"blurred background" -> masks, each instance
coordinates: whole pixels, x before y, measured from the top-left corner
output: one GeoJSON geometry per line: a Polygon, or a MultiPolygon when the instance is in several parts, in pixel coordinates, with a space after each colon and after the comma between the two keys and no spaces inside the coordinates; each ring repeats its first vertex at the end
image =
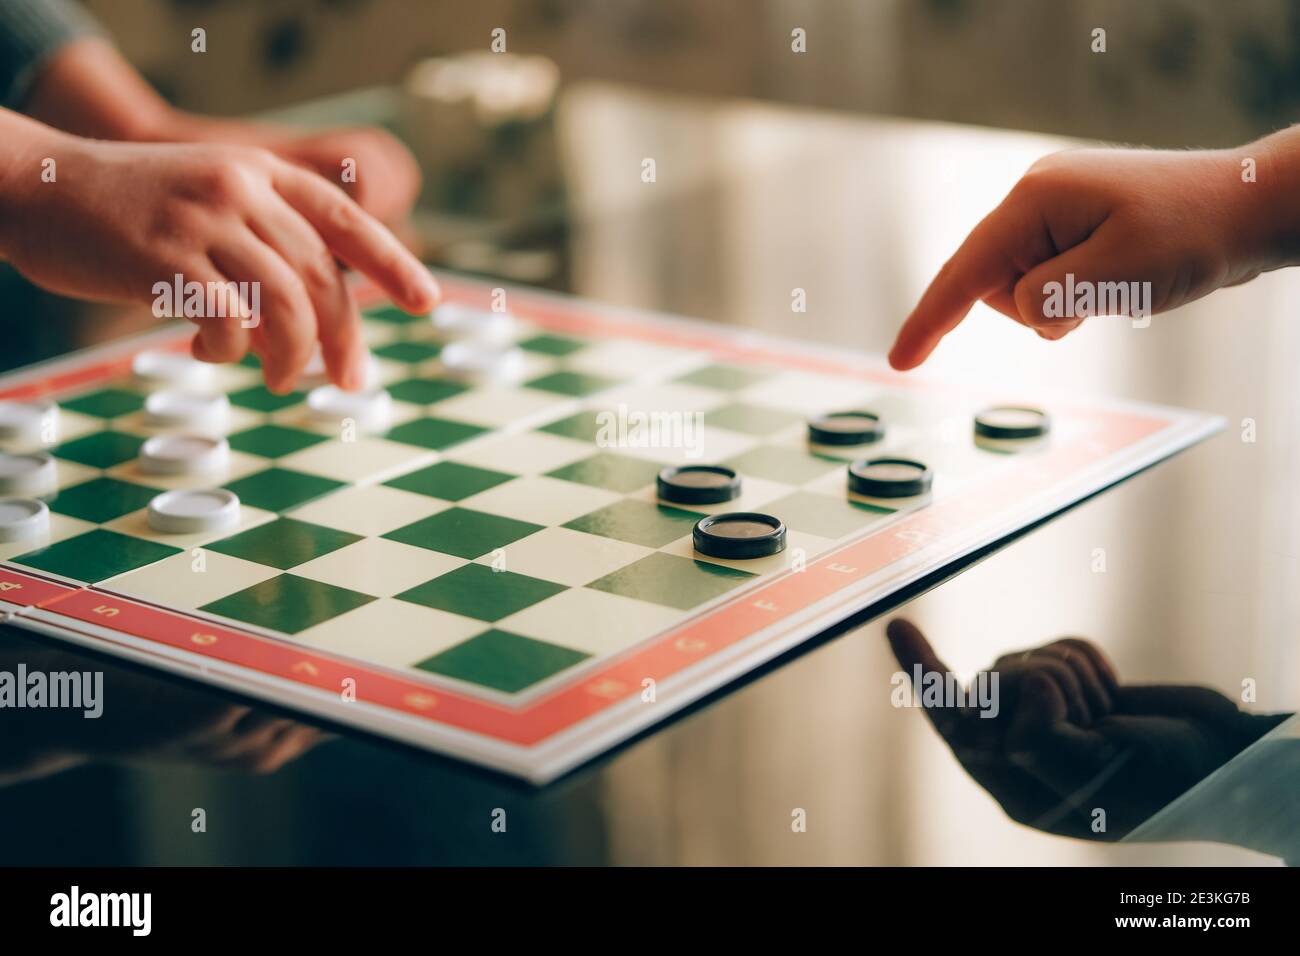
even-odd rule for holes
{"type": "MultiPolygon", "coordinates": [[[[425,192],[407,238],[441,267],[880,353],[937,267],[1038,156],[1087,140],[1171,148],[1236,145],[1295,121],[1300,113],[1300,2],[1285,0],[738,0],[90,0],[129,58],[179,106],[221,114],[263,113],[309,125],[380,123],[407,140],[425,168],[425,192]],[[791,314],[792,289],[807,290],[808,313],[791,314]],[[207,30],[207,53],[190,52],[192,29],[207,30]],[[488,53],[496,29],[504,30],[506,55],[488,53]],[[656,182],[641,181],[643,159],[656,159],[656,182]]],[[[1016,824],[962,770],[919,713],[889,706],[889,677],[896,668],[877,621],[826,644],[575,778],[539,794],[360,740],[330,741],[269,778],[250,779],[184,767],[87,768],[0,790],[0,858],[18,862],[227,863],[529,862],[659,864],[1276,864],[1272,855],[1196,840],[1120,845],[1079,842],[1016,824]],[[495,806],[519,812],[508,839],[493,839],[486,825],[495,806]],[[190,808],[208,808],[211,832],[191,835],[190,808]],[[791,809],[808,810],[808,832],[791,833],[791,809]]],[[[957,672],[970,674],[1002,655],[1072,633],[1097,641],[1127,681],[1209,685],[1239,703],[1244,679],[1259,689],[1248,709],[1279,713],[1300,707],[1300,512],[1294,494],[1300,479],[1300,276],[1277,272],[1138,328],[1097,319],[1060,344],[1047,344],[980,306],[921,375],[999,383],[1030,396],[1056,390],[1185,405],[1225,415],[1226,433],[1035,532],[906,608],[957,672]],[[1106,550],[1106,572],[1094,572],[1095,549],[1106,550]]],[[[10,281],[0,310],[30,313],[0,353],[10,367],[139,327],[142,316],[72,307],[10,281]]]]}
{"type": "Polygon", "coordinates": [[[264,0],[91,0],[87,5],[112,27],[125,52],[160,88],[189,108],[220,113],[248,112],[364,86],[399,82],[414,63],[427,55],[486,49],[492,29],[505,29],[510,50],[546,55],[561,65],[566,81],[609,80],[695,96],[755,97],[788,104],[1035,130],[1159,146],[1231,145],[1292,122],[1300,92],[1300,6],[1289,0],[1143,0],[714,0],[264,0]],[[215,41],[207,58],[191,56],[185,39],[195,24],[206,28],[215,41]],[[796,26],[808,31],[808,56],[790,57],[790,31],[796,26]],[[1106,56],[1091,52],[1090,30],[1107,29],[1106,56]]]}

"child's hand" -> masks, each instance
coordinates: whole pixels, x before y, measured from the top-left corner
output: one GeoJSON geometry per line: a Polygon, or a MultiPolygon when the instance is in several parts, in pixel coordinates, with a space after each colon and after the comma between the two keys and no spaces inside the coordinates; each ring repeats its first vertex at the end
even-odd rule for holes
{"type": "Polygon", "coordinates": [[[1292,177],[1286,151],[1295,152],[1290,130],[1240,150],[1183,152],[1079,149],[1051,155],[1035,164],[1006,197],[975,229],[937,275],[899,333],[888,360],[897,370],[917,367],[979,300],[1049,339],[1058,339],[1077,327],[1084,318],[1067,298],[1063,316],[1049,298],[1048,283],[1094,283],[1149,283],[1150,301],[1131,302],[1124,314],[1162,312],[1194,300],[1222,286],[1244,283],[1263,271],[1287,264],[1288,246],[1294,230],[1277,202],[1292,177]]]}
{"type": "MultiPolygon", "coordinates": [[[[319,339],[330,378],[346,389],[363,384],[365,351],[358,311],[336,258],[370,277],[400,306],[413,313],[429,311],[439,298],[436,283],[418,261],[383,227],[343,193],[324,180],[261,149],[217,146],[114,144],[52,134],[34,139],[0,180],[0,254],[34,283],[60,293],[92,299],[153,303],[153,285],[181,275],[185,281],[259,283],[260,323],[245,329],[239,317],[202,319],[192,347],[195,357],[214,362],[236,361],[251,349],[262,357],[268,388],[290,391],[319,339]],[[43,160],[54,160],[55,180],[42,181],[43,160]]],[[[45,128],[25,123],[24,133],[45,128]]]]}

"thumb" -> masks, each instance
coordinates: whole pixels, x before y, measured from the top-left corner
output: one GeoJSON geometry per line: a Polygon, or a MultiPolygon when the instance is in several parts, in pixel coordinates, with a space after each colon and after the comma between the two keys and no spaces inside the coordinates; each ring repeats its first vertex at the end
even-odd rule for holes
{"type": "Polygon", "coordinates": [[[1014,290],[1014,300],[1022,322],[1049,338],[1058,338],[1092,315],[1145,315],[1154,310],[1150,294],[1149,272],[1137,264],[1139,251],[1126,242],[1121,242],[1108,222],[1083,242],[1036,266],[1017,281],[1014,290]]]}

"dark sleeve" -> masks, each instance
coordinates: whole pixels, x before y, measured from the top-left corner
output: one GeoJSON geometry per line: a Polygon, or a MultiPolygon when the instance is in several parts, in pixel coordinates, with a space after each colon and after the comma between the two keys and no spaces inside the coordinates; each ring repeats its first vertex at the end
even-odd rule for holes
{"type": "Polygon", "coordinates": [[[72,0],[0,0],[0,107],[20,110],[28,97],[30,87],[42,65],[56,52],[69,42],[90,35],[102,35],[103,31],[91,15],[72,0]]]}

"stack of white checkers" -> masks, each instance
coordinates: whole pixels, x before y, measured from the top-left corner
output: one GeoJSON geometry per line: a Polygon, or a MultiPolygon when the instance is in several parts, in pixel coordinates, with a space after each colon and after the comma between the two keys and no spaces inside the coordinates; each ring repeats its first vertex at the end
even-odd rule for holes
{"type": "Polygon", "coordinates": [[[39,449],[57,442],[59,417],[57,404],[46,401],[0,401],[0,450],[0,467],[0,544],[38,542],[49,534],[50,516],[48,506],[39,498],[55,493],[58,482],[57,464],[50,454],[39,449]]]}
{"type": "Polygon", "coordinates": [[[225,489],[202,487],[224,479],[229,469],[230,447],[223,434],[229,426],[230,404],[226,396],[214,391],[215,368],[178,353],[146,351],[135,356],[132,367],[136,381],[150,392],[145,401],[144,417],[147,424],[162,431],[143,443],[137,460],[142,473],[182,481],[191,478],[198,488],[180,488],[157,495],[147,509],[149,526],[162,534],[190,534],[225,531],[239,525],[240,505],[237,495],[225,489]]]}
{"type": "Polygon", "coordinates": [[[432,314],[433,326],[444,344],[439,357],[446,374],[450,377],[469,381],[475,384],[508,384],[522,379],[527,371],[524,352],[516,343],[519,330],[519,321],[508,312],[477,309],[454,303],[446,303],[436,308],[432,314]]]}
{"type": "Polygon", "coordinates": [[[0,401],[0,447],[35,448],[52,445],[57,442],[59,418],[57,405],[48,401],[6,401],[0,401]]]}
{"type": "Polygon", "coordinates": [[[17,453],[0,452],[0,543],[37,540],[45,536],[49,528],[49,511],[47,506],[38,496],[51,494],[57,489],[57,473],[55,461],[47,452],[17,453]]]}

